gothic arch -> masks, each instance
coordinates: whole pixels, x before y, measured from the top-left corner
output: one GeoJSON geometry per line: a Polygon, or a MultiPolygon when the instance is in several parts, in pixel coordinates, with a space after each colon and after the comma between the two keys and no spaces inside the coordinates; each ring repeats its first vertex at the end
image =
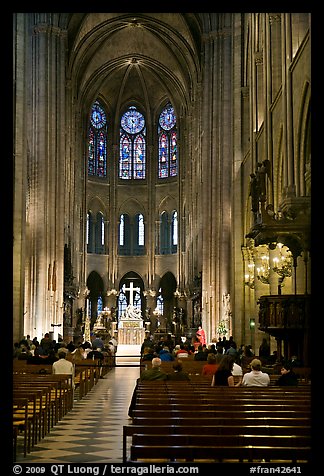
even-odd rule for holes
{"type": "MultiPolygon", "coordinates": [[[[139,274],[134,271],[129,271],[124,274],[121,278],[119,282],[119,293],[123,292],[126,298],[127,304],[135,304],[130,302],[134,297],[132,299],[131,296],[130,285],[134,288],[140,288],[139,294],[141,302],[141,306],[142,316],[145,316],[146,304],[146,300],[143,293],[144,289],[144,283],[143,278],[139,274]],[[125,289],[124,293],[122,290],[125,285],[125,289]]],[[[119,297],[117,297],[117,309],[118,307],[118,301],[119,297]]]]}
{"type": "Polygon", "coordinates": [[[106,206],[103,201],[99,196],[94,196],[89,199],[87,209],[92,212],[94,219],[99,211],[100,212],[105,216],[103,217],[107,217],[107,211],[106,206]]]}
{"type": "Polygon", "coordinates": [[[170,215],[174,210],[177,210],[177,202],[175,198],[169,195],[168,195],[161,200],[158,208],[158,211],[159,217],[163,211],[167,211],[170,215]]]}
{"type": "Polygon", "coordinates": [[[88,299],[90,300],[91,310],[91,321],[93,325],[97,317],[97,302],[99,296],[103,297],[104,289],[104,283],[102,277],[95,271],[91,271],[88,276],[86,284],[89,291],[88,299]]]}
{"type": "Polygon", "coordinates": [[[137,200],[133,198],[129,198],[129,199],[123,202],[120,206],[119,211],[119,215],[123,214],[124,213],[128,214],[130,217],[135,215],[139,213],[143,214],[145,219],[145,217],[146,211],[143,205],[137,200]]]}

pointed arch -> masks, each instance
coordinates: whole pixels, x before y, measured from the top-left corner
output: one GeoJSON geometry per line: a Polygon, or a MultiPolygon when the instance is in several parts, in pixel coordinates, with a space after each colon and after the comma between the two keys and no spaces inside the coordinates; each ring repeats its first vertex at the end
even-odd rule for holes
{"type": "Polygon", "coordinates": [[[100,306],[100,302],[102,302],[104,290],[104,284],[102,278],[97,271],[91,271],[87,279],[86,285],[90,292],[88,297],[90,305],[91,322],[93,326],[98,314],[98,301],[100,306]]]}

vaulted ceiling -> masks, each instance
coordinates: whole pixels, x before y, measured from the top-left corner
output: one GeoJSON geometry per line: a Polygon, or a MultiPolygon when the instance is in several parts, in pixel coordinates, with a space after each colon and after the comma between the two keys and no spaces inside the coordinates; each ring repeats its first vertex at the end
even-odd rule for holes
{"type": "Polygon", "coordinates": [[[69,59],[68,70],[74,90],[80,104],[88,109],[93,101],[98,97],[104,98],[111,113],[118,115],[125,105],[131,100],[144,106],[147,114],[154,114],[167,97],[171,100],[178,114],[182,114],[192,99],[195,88],[200,78],[200,55],[201,41],[200,22],[197,14],[167,13],[92,13],[84,14],[70,14],[68,21],[68,37],[69,59]]]}

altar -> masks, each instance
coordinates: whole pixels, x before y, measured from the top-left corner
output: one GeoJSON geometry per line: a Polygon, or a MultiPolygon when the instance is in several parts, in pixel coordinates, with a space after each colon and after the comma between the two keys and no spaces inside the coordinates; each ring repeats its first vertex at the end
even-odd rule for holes
{"type": "Polygon", "coordinates": [[[145,329],[143,324],[143,320],[141,316],[141,310],[136,308],[132,305],[128,305],[125,312],[121,317],[118,324],[118,344],[122,344],[141,345],[145,338],[145,329]]]}

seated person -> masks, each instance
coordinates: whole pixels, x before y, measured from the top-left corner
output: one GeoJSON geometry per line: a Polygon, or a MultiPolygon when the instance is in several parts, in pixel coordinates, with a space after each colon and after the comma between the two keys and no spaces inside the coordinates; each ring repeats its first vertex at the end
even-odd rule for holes
{"type": "Polygon", "coordinates": [[[162,360],[158,357],[154,357],[152,360],[152,367],[149,369],[145,370],[141,373],[140,378],[141,381],[146,380],[166,380],[168,376],[165,372],[161,371],[161,366],[162,360]]]}
{"type": "Polygon", "coordinates": [[[145,347],[143,352],[142,361],[152,361],[153,358],[157,356],[153,348],[149,347],[145,347]]]}
{"type": "Polygon", "coordinates": [[[243,371],[241,366],[234,361],[232,373],[233,376],[243,376],[243,371]]]}
{"type": "Polygon", "coordinates": [[[235,385],[234,376],[232,375],[234,360],[230,355],[223,355],[223,356],[219,364],[218,368],[213,376],[211,386],[221,386],[236,387],[240,386],[242,381],[241,376],[235,385]]]}
{"type": "Polygon", "coordinates": [[[189,353],[185,348],[184,344],[182,343],[181,342],[180,347],[177,351],[176,349],[175,357],[178,358],[188,357],[189,353]]]}
{"type": "Polygon", "coordinates": [[[270,378],[268,374],[261,371],[261,367],[262,365],[260,360],[258,359],[253,359],[250,364],[251,370],[251,371],[244,374],[242,382],[242,386],[250,386],[248,387],[255,386],[262,387],[269,386],[270,382],[270,378]]]}
{"type": "Polygon", "coordinates": [[[281,369],[281,375],[278,379],[276,383],[276,385],[281,386],[297,386],[298,384],[298,376],[294,373],[293,368],[290,363],[284,363],[281,369]]]}
{"type": "Polygon", "coordinates": [[[216,357],[214,353],[208,353],[207,358],[207,362],[202,368],[202,375],[205,376],[213,376],[218,368],[220,364],[216,363],[216,357]]]}
{"type": "Polygon", "coordinates": [[[203,350],[203,346],[200,344],[198,347],[197,351],[194,355],[194,360],[197,361],[205,361],[207,360],[208,352],[207,352],[203,350]]]}
{"type": "Polygon", "coordinates": [[[75,368],[73,363],[67,360],[66,359],[66,352],[62,351],[58,351],[58,356],[59,360],[55,361],[52,366],[52,373],[55,374],[67,374],[71,375],[72,383],[73,388],[74,388],[74,384],[75,368]]]}
{"type": "Polygon", "coordinates": [[[176,360],[172,365],[174,372],[170,374],[168,374],[168,380],[177,380],[177,381],[181,380],[185,380],[189,381],[190,379],[189,375],[188,373],[183,371],[183,362],[182,364],[181,360],[176,360]]]}
{"type": "Polygon", "coordinates": [[[165,380],[168,378],[168,374],[167,374],[160,369],[162,361],[157,357],[152,358],[152,368],[145,370],[143,370],[140,376],[137,380],[136,383],[128,410],[128,416],[132,418],[133,416],[133,410],[135,409],[137,394],[137,390],[139,382],[149,380],[149,381],[156,380],[165,380]]]}
{"type": "Polygon", "coordinates": [[[162,349],[160,350],[159,354],[159,358],[163,361],[174,361],[174,358],[172,354],[170,353],[169,348],[168,346],[164,345],[162,349]]]}

